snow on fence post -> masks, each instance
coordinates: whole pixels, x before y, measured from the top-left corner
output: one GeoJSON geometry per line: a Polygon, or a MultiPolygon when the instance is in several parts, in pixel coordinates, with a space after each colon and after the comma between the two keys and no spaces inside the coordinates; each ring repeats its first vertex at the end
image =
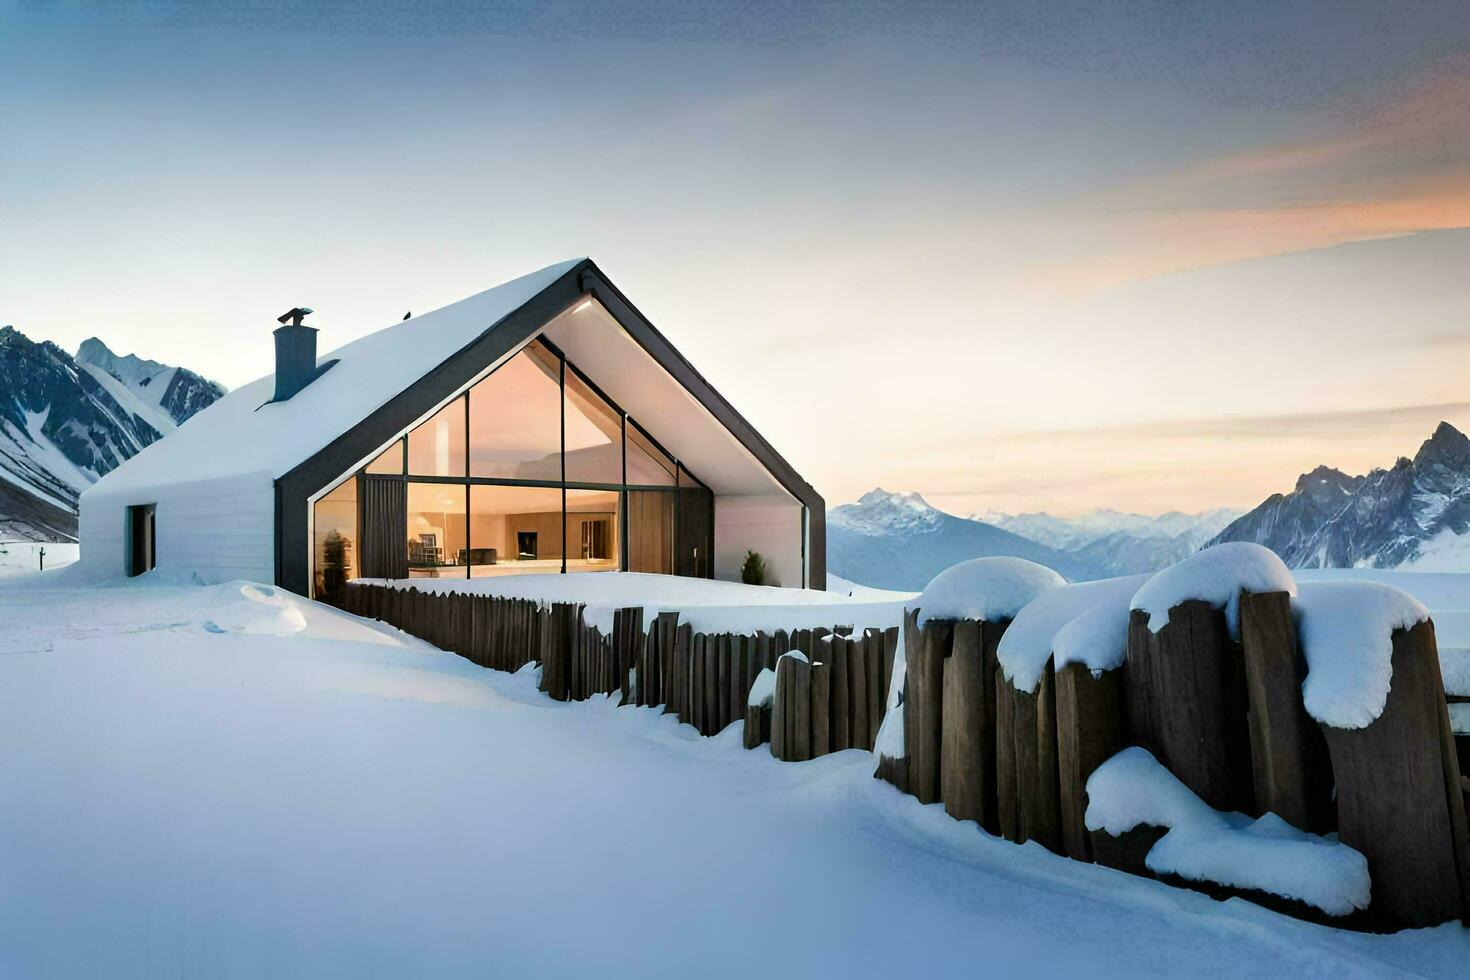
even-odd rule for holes
{"type": "Polygon", "coordinates": [[[1381,714],[1364,728],[1339,728],[1323,723],[1336,783],[1339,839],[1367,857],[1372,883],[1371,918],[1376,926],[1391,929],[1432,926],[1458,917],[1470,924],[1470,847],[1467,843],[1466,815],[1444,697],[1433,624],[1427,619],[1409,629],[1395,629],[1392,634],[1391,682],[1381,714]]]}

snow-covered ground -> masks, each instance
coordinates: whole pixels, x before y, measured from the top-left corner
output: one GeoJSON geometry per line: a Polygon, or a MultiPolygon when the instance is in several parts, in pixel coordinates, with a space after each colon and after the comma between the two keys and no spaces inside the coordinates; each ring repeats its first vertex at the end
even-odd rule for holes
{"type": "Polygon", "coordinates": [[[145,584],[81,587],[65,572],[0,590],[0,976],[666,976],[1163,975],[1298,976],[1464,975],[1470,932],[1456,925],[1386,937],[1346,933],[1289,919],[1239,901],[1225,902],[991,838],[871,778],[872,757],[854,750],[795,765],[741,749],[739,724],[708,740],[656,710],[552,702],[535,691],[535,675],[488,672],[395,632],[264,587],[145,584]]]}
{"type": "Polygon", "coordinates": [[[77,543],[49,543],[0,541],[0,578],[25,575],[41,570],[42,560],[46,569],[61,568],[76,561],[79,556],[79,547],[77,543]],[[44,548],[44,557],[39,553],[44,548]]]}

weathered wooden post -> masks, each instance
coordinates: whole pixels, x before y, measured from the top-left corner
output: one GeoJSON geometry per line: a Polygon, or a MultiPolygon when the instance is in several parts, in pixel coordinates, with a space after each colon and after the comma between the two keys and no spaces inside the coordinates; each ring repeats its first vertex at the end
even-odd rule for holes
{"type": "Polygon", "coordinates": [[[1068,857],[1081,861],[1093,861],[1092,837],[1085,825],[1087,779],[1097,767],[1125,747],[1127,735],[1123,674],[1117,669],[1094,671],[1081,663],[1071,662],[1055,673],[1058,775],[1062,846],[1068,857]]]}
{"type": "Polygon", "coordinates": [[[1209,805],[1218,810],[1258,814],[1253,770],[1246,663],[1238,641],[1240,594],[1296,593],[1291,573],[1274,553],[1258,545],[1237,542],[1212,546],[1153,576],[1135,593],[1128,640],[1126,685],[1132,738],[1209,805]]]}
{"type": "Polygon", "coordinates": [[[1077,860],[1130,865],[1126,870],[1141,868],[1142,855],[1129,842],[1103,841],[1103,855],[1095,855],[1093,836],[1086,827],[1087,781],[1095,770],[1128,744],[1123,674],[1133,583],[1121,581],[1106,588],[1096,604],[1067,623],[1052,637],[1054,675],[1059,812],[1062,847],[1067,856],[1077,860]]]}
{"type": "Polygon", "coordinates": [[[789,675],[790,667],[782,662],[784,658],[778,657],[775,664],[774,672],[771,729],[769,741],[771,754],[778,760],[785,760],[788,752],[787,741],[789,726],[787,716],[792,707],[790,697],[782,698],[783,680],[788,691],[792,682],[789,675]]]}
{"type": "Polygon", "coordinates": [[[1370,583],[1342,582],[1304,585],[1301,602],[1301,637],[1309,668],[1304,693],[1307,710],[1321,726],[1327,742],[1335,781],[1339,839],[1365,855],[1373,885],[1369,917],[1376,927],[1392,929],[1435,925],[1458,917],[1470,924],[1470,841],[1458,764],[1451,740],[1434,628],[1422,606],[1396,590],[1370,583]],[[1354,665],[1357,676],[1344,676],[1340,650],[1341,618],[1357,613],[1362,620],[1360,630],[1395,624],[1387,645],[1388,671],[1369,661],[1354,665]]]}
{"type": "Polygon", "coordinates": [[[1061,819],[1055,712],[1055,674],[1049,659],[1034,691],[1022,691],[1005,678],[1003,669],[996,672],[997,730],[997,820],[1003,836],[1018,843],[1035,840],[1054,852],[1061,852],[1061,819]]]}
{"type": "Polygon", "coordinates": [[[1304,708],[1301,692],[1307,664],[1299,649],[1290,595],[1286,592],[1254,593],[1242,591],[1239,602],[1241,645],[1247,686],[1249,731],[1256,807],[1262,812],[1272,812],[1300,829],[1320,834],[1335,829],[1332,770],[1323,733],[1304,708]]]}
{"type": "Polygon", "coordinates": [[[1246,717],[1247,696],[1242,655],[1228,632],[1225,614],[1207,601],[1190,599],[1168,609],[1168,622],[1155,633],[1149,627],[1149,612],[1137,608],[1132,612],[1127,655],[1129,714],[1133,740],[1148,750],[1207,804],[1218,810],[1255,813],[1253,776],[1250,761],[1250,737],[1246,717]]]}
{"type": "Polygon", "coordinates": [[[639,640],[643,633],[643,607],[627,607],[615,610],[613,626],[612,651],[613,670],[619,682],[623,705],[631,703],[635,695],[631,679],[635,675],[641,652],[639,640]]]}
{"type": "Polygon", "coordinates": [[[784,761],[805,761],[812,758],[812,667],[805,655],[796,650],[778,657],[776,667],[771,732],[771,752],[775,757],[784,761]]]}
{"type": "Polygon", "coordinates": [[[790,675],[792,682],[789,692],[793,702],[792,710],[788,712],[788,748],[791,761],[806,761],[812,758],[812,667],[806,657],[792,664],[790,675]]]}
{"type": "Polygon", "coordinates": [[[849,673],[850,658],[848,654],[849,641],[842,634],[834,632],[827,640],[826,656],[829,685],[829,729],[827,741],[831,752],[842,751],[852,746],[851,723],[851,687],[849,673]]]}
{"type": "MultiPolygon", "coordinates": [[[[902,678],[907,674],[902,657],[898,656],[899,645],[896,634],[891,651],[885,634],[882,654],[878,659],[881,670],[881,696],[883,708],[874,741],[874,751],[879,759],[873,776],[889,783],[903,793],[910,793],[909,763],[905,743],[909,729],[902,678]],[[898,684],[893,683],[895,671],[900,680],[898,684]]],[[[904,609],[902,631],[904,651],[912,643],[917,643],[917,610],[904,609]]]]}
{"type": "MultiPolygon", "coordinates": [[[[811,759],[828,754],[831,750],[832,667],[831,662],[818,659],[812,663],[810,672],[811,694],[811,759]]],[[[816,651],[819,657],[823,655],[832,656],[831,645],[817,644],[816,651]]]]}
{"type": "Polygon", "coordinates": [[[994,623],[969,619],[954,622],[952,645],[943,665],[943,684],[941,758],[941,795],[947,812],[957,819],[973,820],[990,833],[999,833],[997,797],[995,684],[996,648],[1009,622],[994,623]]]}
{"type": "Polygon", "coordinates": [[[674,675],[675,668],[681,666],[680,659],[687,661],[689,650],[690,631],[681,629],[676,612],[661,612],[656,617],[657,637],[656,644],[651,635],[648,644],[650,648],[648,659],[652,678],[650,686],[651,705],[663,705],[663,714],[677,711],[675,681],[683,678],[685,674],[674,675]]]}
{"type": "Polygon", "coordinates": [[[848,664],[850,746],[871,751],[873,734],[868,728],[868,649],[871,644],[866,631],[862,638],[846,640],[848,664]]]}
{"type": "Polygon", "coordinates": [[[917,648],[907,652],[905,714],[906,722],[906,747],[909,760],[910,790],[922,804],[940,801],[940,760],[942,729],[944,659],[950,648],[953,622],[932,619],[919,625],[917,648]]]}

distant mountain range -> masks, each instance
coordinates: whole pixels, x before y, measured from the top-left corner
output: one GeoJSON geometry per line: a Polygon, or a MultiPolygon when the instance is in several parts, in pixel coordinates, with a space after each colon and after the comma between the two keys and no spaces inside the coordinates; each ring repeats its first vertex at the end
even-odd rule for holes
{"type": "Polygon", "coordinates": [[[1375,469],[1365,475],[1353,476],[1323,465],[1300,477],[1291,493],[1275,494],[1221,531],[1210,543],[1247,540],[1273,549],[1289,566],[1301,568],[1342,567],[1470,569],[1470,538],[1463,538],[1470,529],[1470,440],[1451,424],[1442,421],[1412,459],[1402,457],[1389,469],[1375,469]]]}
{"type": "Polygon", "coordinates": [[[857,502],[833,508],[828,515],[828,567],[832,573],[858,583],[881,588],[919,590],[940,570],[970,558],[1001,555],[1022,557],[1045,564],[1074,582],[1157,570],[1191,553],[1239,513],[1221,510],[1195,515],[1172,513],[1156,517],[1099,510],[1076,518],[1061,518],[1042,513],[1015,515],[988,513],[983,518],[954,516],[936,509],[916,493],[892,493],[879,488],[864,494],[857,502]]]}
{"type": "Polygon", "coordinates": [[[1290,493],[1275,494],[1247,513],[1220,509],[1197,514],[1165,513],[1154,517],[1103,510],[1068,519],[1042,513],[1010,514],[991,512],[967,518],[942,513],[917,494],[872,490],[855,503],[832,508],[828,516],[828,568],[834,574],[863,585],[918,591],[942,568],[976,556],[1013,555],[1044,563],[1074,581],[1141,573],[1160,569],[1210,544],[1241,540],[1267,546],[1294,568],[1346,567],[1401,568],[1430,571],[1470,571],[1470,438],[1443,421],[1412,458],[1400,458],[1392,467],[1354,476],[1324,465],[1302,475],[1290,493]]]}
{"type": "Polygon", "coordinates": [[[1013,515],[991,512],[979,519],[1069,553],[1078,559],[1092,565],[1105,577],[1137,574],[1162,568],[1193,553],[1241,514],[1237,509],[1219,508],[1194,514],[1175,511],[1153,516],[1102,509],[1071,518],[1062,518],[1043,513],[1013,515]]]}
{"type": "Polygon", "coordinates": [[[69,540],[77,535],[76,505],[79,494],[96,480],[225,394],[225,388],[188,370],[128,355],[121,358],[95,337],[84,342],[74,357],[50,341],[37,343],[10,326],[0,327],[0,540],[69,540]]]}

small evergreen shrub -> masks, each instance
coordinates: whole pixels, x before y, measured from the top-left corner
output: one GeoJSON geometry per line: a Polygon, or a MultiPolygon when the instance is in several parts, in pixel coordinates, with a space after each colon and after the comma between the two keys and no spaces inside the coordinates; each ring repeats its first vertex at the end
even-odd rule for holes
{"type": "Polygon", "coordinates": [[[765,583],[766,565],[764,558],[758,553],[752,550],[748,550],[741,569],[741,579],[743,583],[753,585],[761,585],[765,583]]]}

